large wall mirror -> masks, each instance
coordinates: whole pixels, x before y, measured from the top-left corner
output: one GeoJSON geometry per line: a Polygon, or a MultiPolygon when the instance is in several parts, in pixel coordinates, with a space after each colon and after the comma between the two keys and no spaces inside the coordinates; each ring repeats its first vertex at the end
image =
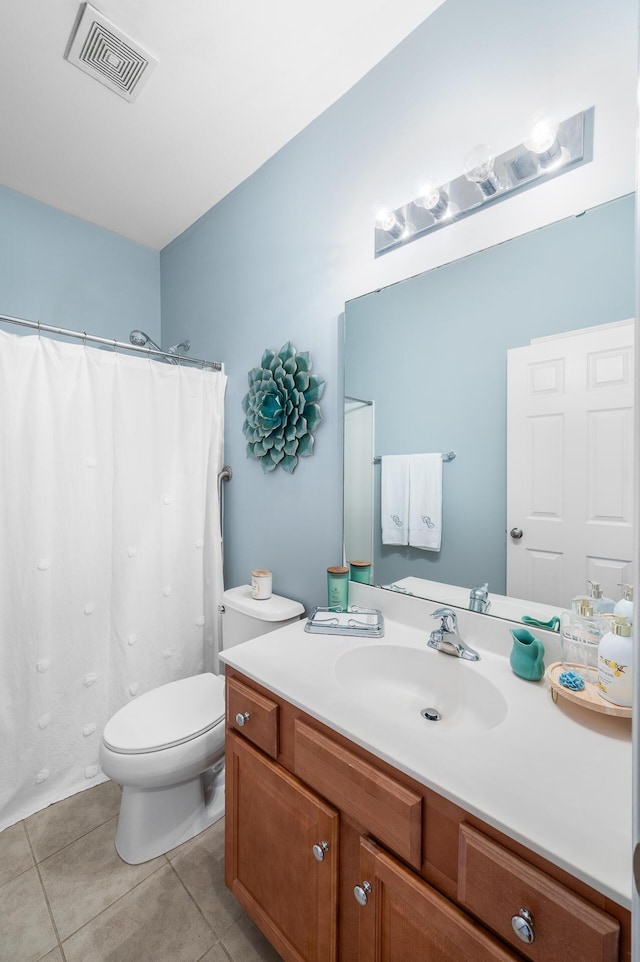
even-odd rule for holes
{"type": "Polygon", "coordinates": [[[433,270],[347,302],[345,317],[345,561],[364,558],[373,561],[373,582],[468,608],[470,589],[488,583],[493,614],[514,618],[570,606],[572,596],[585,593],[587,578],[600,582],[605,592],[619,599],[618,581],[632,581],[633,421],[633,322],[635,312],[634,195],[629,195],[433,270]],[[439,552],[382,543],[380,516],[380,459],[388,455],[454,451],[455,459],[443,463],[442,542],[439,552]],[[577,397],[575,386],[562,383],[562,359],[576,348],[583,356],[584,378],[598,393],[580,427],[569,411],[560,416],[554,406],[517,425],[513,412],[527,401],[516,397],[519,381],[537,385],[539,392],[577,397]],[[568,498],[575,505],[575,474],[584,475],[583,506],[598,537],[607,527],[607,536],[581,550],[566,569],[560,563],[577,541],[571,534],[557,537],[568,498]],[[508,517],[507,479],[516,473],[528,491],[525,516],[508,517]],[[528,540],[535,514],[545,515],[554,536],[532,550],[528,540]],[[502,596],[516,596],[515,608],[501,609],[502,596]],[[513,569],[526,554],[528,560],[519,576],[513,569]],[[525,532],[520,540],[509,537],[515,527],[525,532]],[[542,355],[522,355],[522,351],[542,349],[542,355]],[[508,391],[508,370],[515,382],[508,391]]]}

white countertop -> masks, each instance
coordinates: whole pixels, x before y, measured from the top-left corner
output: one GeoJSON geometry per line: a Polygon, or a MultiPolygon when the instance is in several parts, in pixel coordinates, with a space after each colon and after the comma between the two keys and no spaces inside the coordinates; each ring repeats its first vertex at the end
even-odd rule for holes
{"type": "MultiPolygon", "coordinates": [[[[306,633],[304,620],[225,651],[222,660],[364,748],[536,852],[627,908],[631,906],[632,869],[631,862],[631,723],[577,707],[564,700],[553,704],[546,681],[528,683],[512,673],[508,657],[511,648],[510,623],[469,612],[458,612],[460,635],[482,655],[479,662],[468,662],[425,648],[428,632],[438,624],[430,618],[435,604],[359,585],[357,602],[384,610],[386,635],[378,640],[306,633]],[[459,671],[460,691],[486,688],[505,713],[502,721],[476,724],[452,694],[432,706],[434,687],[416,671],[409,693],[396,685],[391,670],[376,692],[365,672],[345,675],[344,666],[361,655],[344,654],[365,646],[386,646],[380,655],[393,662],[393,646],[416,649],[436,678],[459,671]],[[442,722],[427,722],[420,716],[418,707],[437,707],[443,714],[442,722]]],[[[547,645],[546,665],[557,659],[557,635],[534,631],[547,645]]]]}

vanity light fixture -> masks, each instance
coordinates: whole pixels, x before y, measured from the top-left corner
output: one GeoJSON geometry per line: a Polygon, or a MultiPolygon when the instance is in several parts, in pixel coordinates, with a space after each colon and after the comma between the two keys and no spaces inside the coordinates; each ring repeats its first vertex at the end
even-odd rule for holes
{"type": "Polygon", "coordinates": [[[592,161],[594,112],[593,106],[559,123],[546,116],[534,115],[528,132],[522,143],[497,156],[487,145],[478,145],[465,157],[464,174],[447,183],[438,185],[432,180],[421,187],[416,198],[395,210],[378,207],[375,223],[374,252],[376,257],[476,212],[483,208],[592,161]]]}

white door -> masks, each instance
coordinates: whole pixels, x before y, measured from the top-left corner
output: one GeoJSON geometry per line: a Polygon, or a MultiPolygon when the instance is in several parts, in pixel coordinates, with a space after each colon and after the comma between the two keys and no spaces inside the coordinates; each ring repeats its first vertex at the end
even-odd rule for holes
{"type": "Polygon", "coordinates": [[[632,583],[633,533],[633,402],[634,321],[623,321],[532,342],[530,346],[508,351],[507,480],[507,595],[569,608],[572,596],[586,593],[588,579],[600,583],[607,597],[620,598],[618,583],[632,583]]]}

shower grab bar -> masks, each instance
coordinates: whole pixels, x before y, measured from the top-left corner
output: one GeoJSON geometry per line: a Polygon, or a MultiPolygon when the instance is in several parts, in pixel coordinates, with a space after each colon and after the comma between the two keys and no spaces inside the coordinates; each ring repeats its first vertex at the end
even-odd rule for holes
{"type": "Polygon", "coordinates": [[[231,480],[233,473],[231,467],[225,464],[218,474],[217,479],[217,489],[219,508],[221,541],[223,538],[224,508],[223,483],[231,480]]]}
{"type": "Polygon", "coordinates": [[[199,366],[203,369],[209,369],[224,373],[224,363],[217,361],[208,361],[156,349],[149,346],[139,347],[133,344],[89,334],[84,332],[69,330],[11,316],[0,314],[0,321],[25,327],[35,330],[39,333],[48,333],[61,335],[82,340],[84,343],[89,342],[110,346],[115,350],[125,350],[141,354],[162,357],[183,363],[199,366]]]}

